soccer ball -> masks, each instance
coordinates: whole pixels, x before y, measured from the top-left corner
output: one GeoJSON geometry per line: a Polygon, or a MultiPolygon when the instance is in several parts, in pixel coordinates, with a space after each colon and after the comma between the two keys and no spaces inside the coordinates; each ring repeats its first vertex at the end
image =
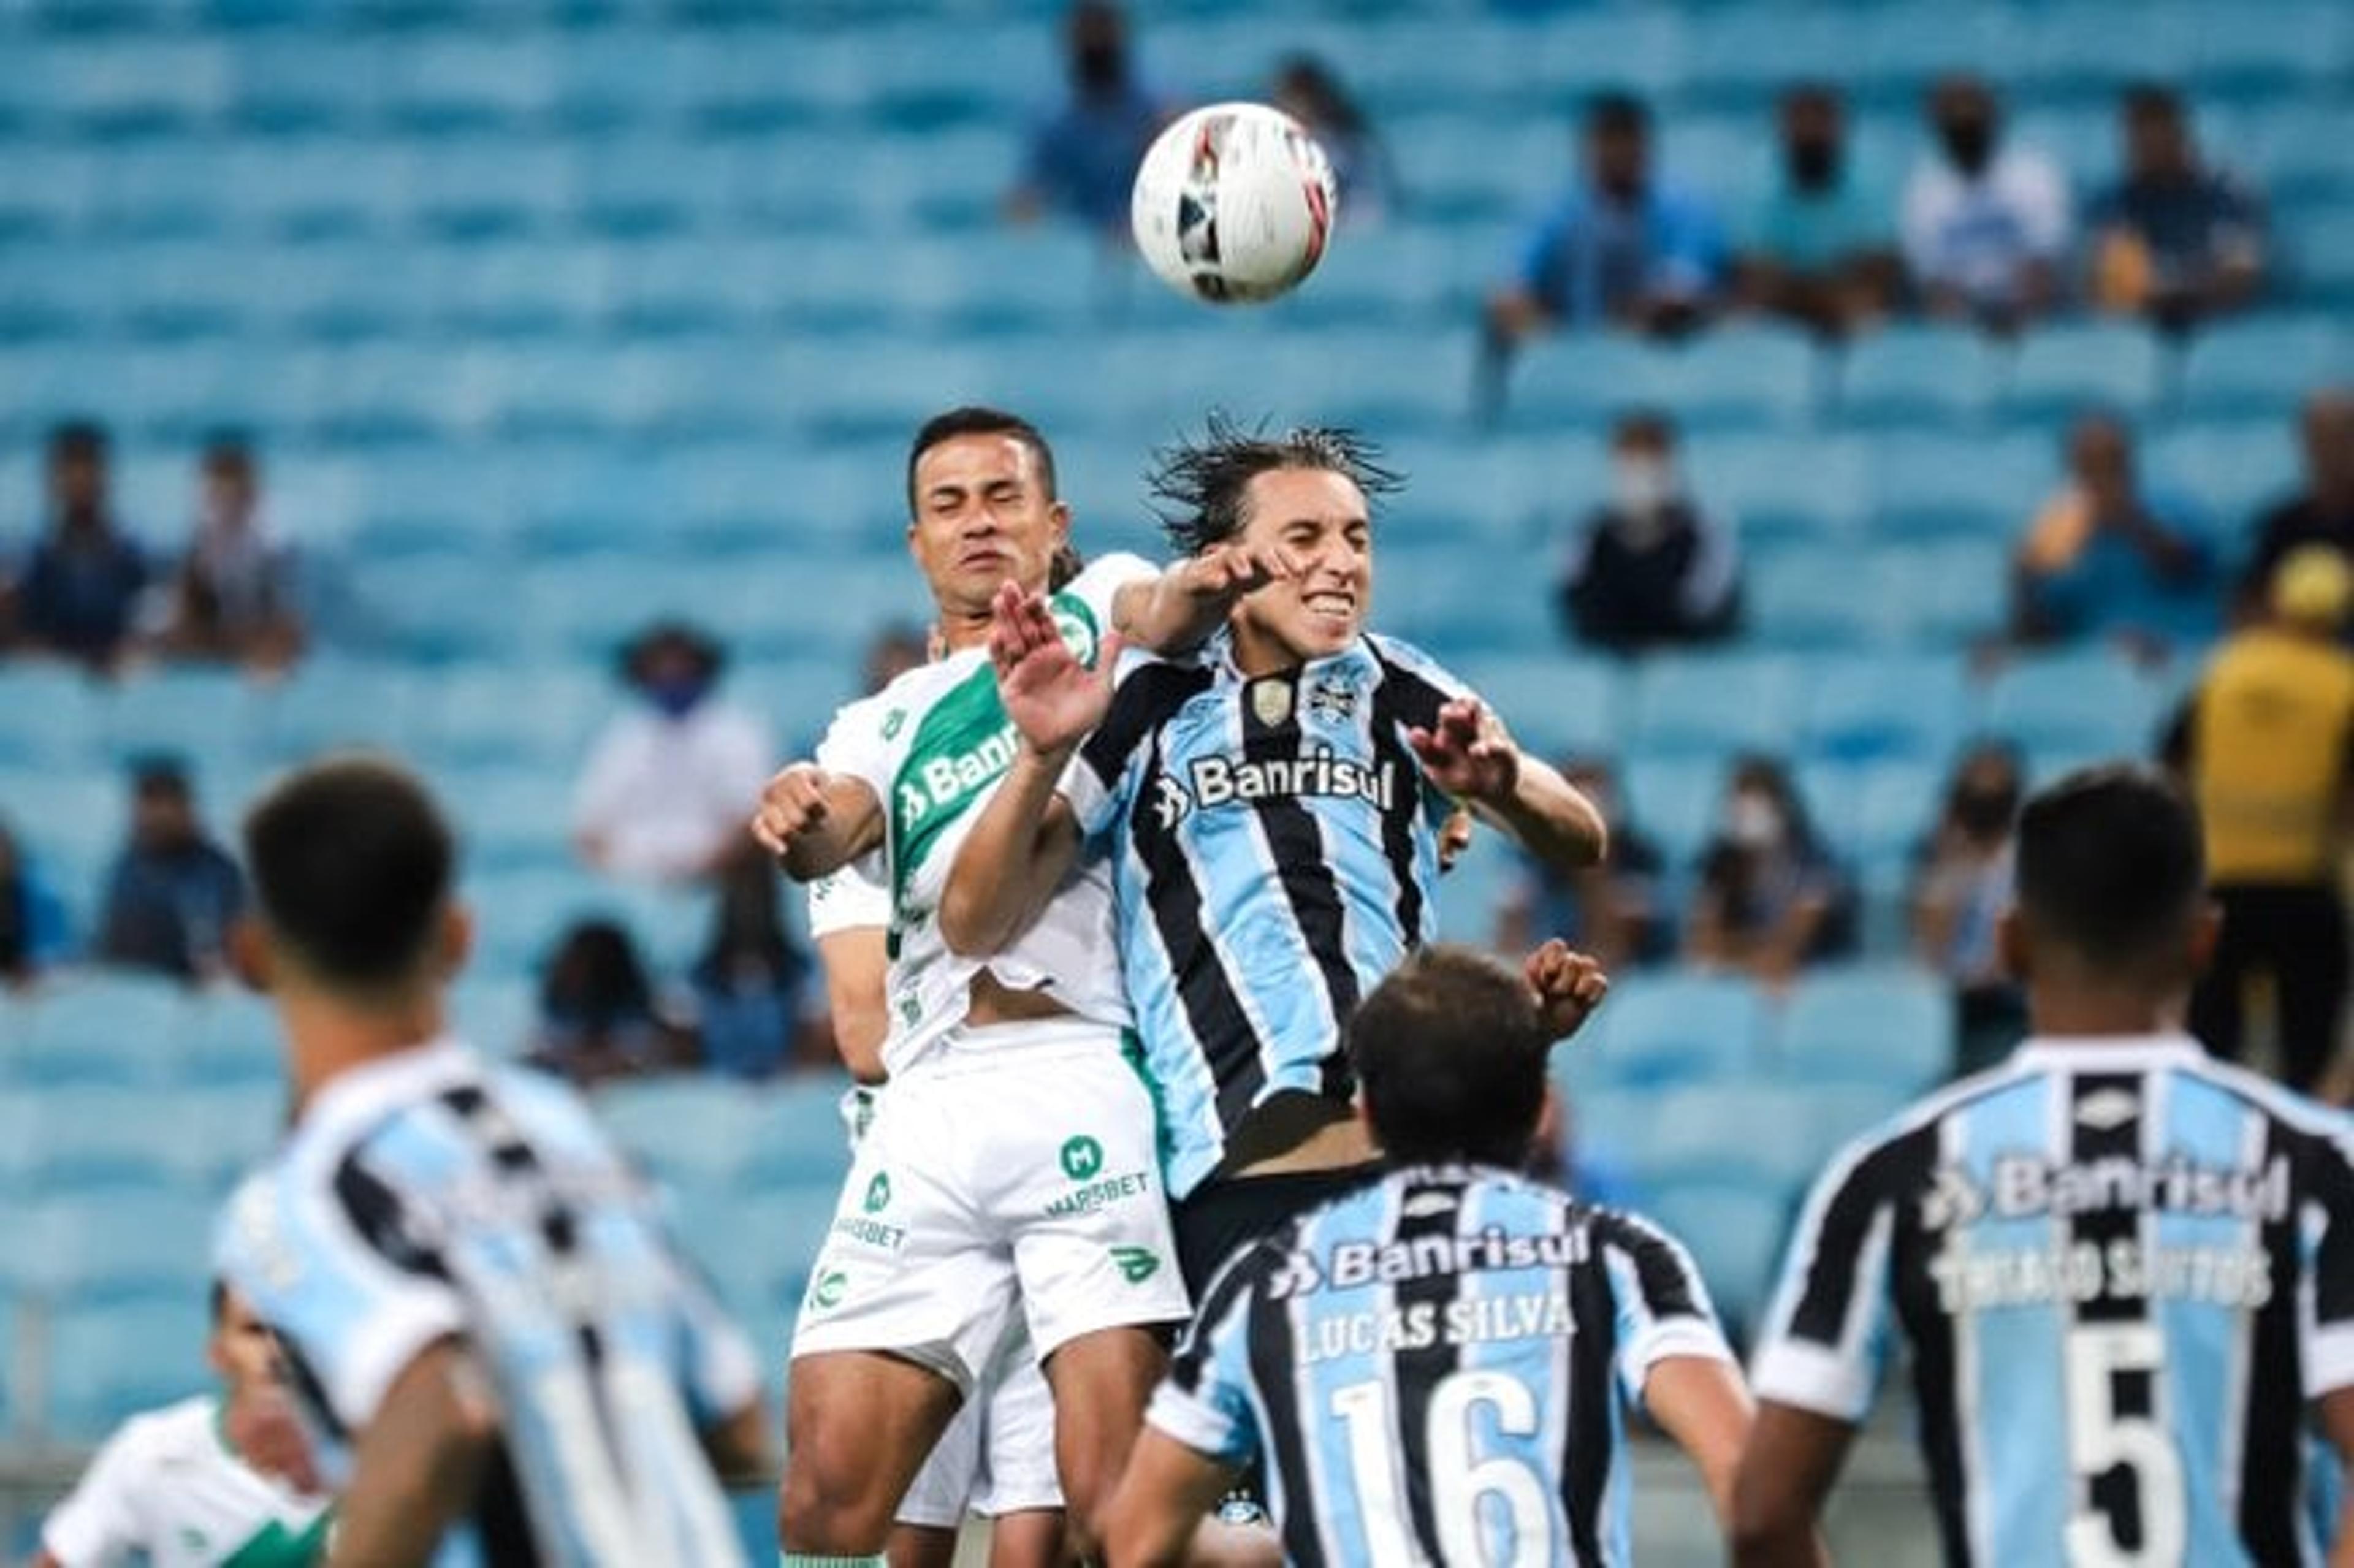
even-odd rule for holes
{"type": "Polygon", "coordinates": [[[1194,110],[1167,127],[1147,151],[1133,185],[1130,222],[1136,244],[1152,270],[1178,292],[1215,303],[1258,302],[1290,291],[1312,271],[1323,253],[1337,208],[1330,160],[1299,123],[1278,110],[1249,102],[1228,102],[1194,110]]]}

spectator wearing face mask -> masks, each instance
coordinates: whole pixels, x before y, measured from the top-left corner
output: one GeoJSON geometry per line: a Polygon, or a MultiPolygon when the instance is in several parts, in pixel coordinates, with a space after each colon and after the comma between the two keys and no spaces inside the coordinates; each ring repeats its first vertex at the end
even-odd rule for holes
{"type": "Polygon", "coordinates": [[[1773,759],[1753,757],[1737,761],[1729,779],[1719,831],[1702,854],[1699,881],[1687,922],[1685,953],[1697,963],[1740,971],[1767,984],[1783,985],[1805,965],[1845,955],[1854,948],[1856,901],[1852,887],[1818,837],[1785,770],[1773,759]]]}
{"type": "Polygon", "coordinates": [[[1109,233],[1127,233],[1132,181],[1146,149],[1173,112],[1168,101],[1142,80],[1132,61],[1127,18],[1119,6],[1103,0],[1082,0],[1069,12],[1065,35],[1070,93],[1066,101],[1034,131],[1021,179],[1005,202],[1007,217],[1027,222],[1049,212],[1109,233]]]}
{"type": "Polygon", "coordinates": [[[1790,90],[1780,101],[1778,117],[1782,165],[1780,180],[1754,213],[1739,261],[1737,279],[1740,299],[1749,308],[1779,314],[1826,335],[1841,336],[1886,313],[1893,304],[1899,275],[1888,216],[1862,187],[1850,167],[1843,103],[1833,88],[1810,83],[1790,90]]]}
{"type": "Polygon", "coordinates": [[[1988,743],[1971,748],[1954,771],[1936,824],[1916,856],[1910,903],[1914,948],[1920,960],[1943,975],[1955,987],[1957,1025],[1956,1072],[1972,1073],[2000,1060],[2025,1033],[2024,996],[2002,966],[1995,937],[1997,919],[2012,898],[2013,831],[2024,788],[2018,756],[2006,745],[1988,743]]]}
{"type": "Polygon", "coordinates": [[[1634,654],[1654,647],[1697,644],[1720,640],[1734,630],[1739,613],[1740,565],[1734,535],[1690,499],[1676,465],[1676,432],[1665,416],[1646,412],[1624,416],[1614,429],[1611,447],[1612,497],[1591,516],[1576,541],[1559,588],[1562,609],[1577,640],[1617,653],[1634,654]]]}
{"type": "Polygon", "coordinates": [[[599,871],[624,877],[673,882],[707,877],[747,841],[748,802],[756,801],[769,774],[775,746],[765,724],[715,694],[725,657],[719,646],[693,627],[664,623],[643,633],[625,650],[621,670],[637,703],[610,722],[593,747],[576,795],[573,823],[576,846],[584,860],[599,871]]]}
{"type": "Polygon", "coordinates": [[[1997,330],[2013,330],[2051,313],[2061,302],[2062,270],[2071,238],[2070,196],[2062,173],[2046,154],[2006,139],[1999,107],[1988,85],[1975,77],[1956,74],[1935,84],[1928,105],[1935,146],[1916,165],[1904,193],[1902,231],[1904,258],[1924,310],[1935,316],[1978,320],[1997,330]]]}

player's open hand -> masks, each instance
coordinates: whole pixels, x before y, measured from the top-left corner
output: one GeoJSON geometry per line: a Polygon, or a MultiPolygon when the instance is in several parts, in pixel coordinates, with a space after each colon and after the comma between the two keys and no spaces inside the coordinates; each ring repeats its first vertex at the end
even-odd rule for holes
{"type": "Polygon", "coordinates": [[[750,828],[755,839],[772,854],[781,857],[789,853],[795,838],[823,820],[827,814],[826,794],[829,779],[825,771],[810,763],[794,763],[775,775],[764,789],[750,828]]]}
{"type": "Polygon", "coordinates": [[[1214,546],[1171,569],[1181,590],[1198,600],[1229,603],[1275,581],[1295,578],[1302,574],[1298,557],[1282,546],[1260,546],[1232,542],[1214,546]]]}
{"type": "Polygon", "coordinates": [[[1554,1040],[1564,1039],[1575,1033],[1605,999],[1610,983],[1598,959],[1571,948],[1564,941],[1553,938],[1532,951],[1524,961],[1524,972],[1537,997],[1541,1012],[1554,1040]]]}
{"type": "Polygon", "coordinates": [[[1410,728],[1407,736],[1426,774],[1441,789],[1458,799],[1500,802],[1510,798],[1519,780],[1520,750],[1496,715],[1476,698],[1463,697],[1444,704],[1430,728],[1410,728]]]}
{"type": "Polygon", "coordinates": [[[1007,582],[995,599],[989,652],[997,674],[1001,700],[1009,719],[1033,749],[1055,756],[1076,746],[1101,720],[1110,703],[1114,669],[1122,645],[1119,632],[1107,630],[1102,640],[1093,671],[1070,650],[1055,623],[1045,597],[1007,582]]]}

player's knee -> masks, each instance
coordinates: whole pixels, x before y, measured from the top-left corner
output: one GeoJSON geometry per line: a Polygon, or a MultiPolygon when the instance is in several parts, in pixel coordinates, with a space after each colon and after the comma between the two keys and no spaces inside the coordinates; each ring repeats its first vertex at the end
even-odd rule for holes
{"type": "Polygon", "coordinates": [[[864,1555],[881,1552],[886,1544],[894,1503],[873,1481],[874,1467],[830,1461],[824,1444],[813,1443],[792,1451],[779,1491],[778,1535],[788,1550],[834,1555],[864,1555]]]}

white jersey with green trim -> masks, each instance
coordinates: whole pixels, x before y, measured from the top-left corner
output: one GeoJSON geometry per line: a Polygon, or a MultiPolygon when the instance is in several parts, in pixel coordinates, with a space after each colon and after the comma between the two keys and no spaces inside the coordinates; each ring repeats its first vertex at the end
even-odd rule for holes
{"type": "MultiPolygon", "coordinates": [[[[1014,756],[1018,739],[999,699],[994,671],[983,648],[970,648],[907,673],[880,692],[839,711],[816,756],[820,768],[863,779],[873,790],[885,814],[884,863],[891,896],[889,1001],[892,1030],[882,1049],[885,1069],[894,1079],[924,1058],[964,1021],[971,980],[985,969],[1010,989],[1043,990],[1080,1017],[1123,1028],[1130,1022],[1117,956],[1108,865],[1099,856],[1078,866],[1035,923],[1011,946],[988,960],[961,959],[949,951],[938,930],[936,912],[958,849],[1014,756]]],[[[1069,646],[1091,667],[1112,620],[1112,600],[1122,586],[1152,577],[1155,568],[1134,556],[1112,555],[1096,561],[1050,599],[1055,619],[1069,646]]]]}
{"type": "Polygon", "coordinates": [[[143,1560],[159,1568],[298,1568],[323,1556],[330,1499],[299,1492],[251,1468],[227,1445],[219,1400],[207,1394],[133,1417],[105,1444],[69,1496],[50,1513],[42,1529],[42,1546],[65,1568],[101,1568],[143,1560]]]}

